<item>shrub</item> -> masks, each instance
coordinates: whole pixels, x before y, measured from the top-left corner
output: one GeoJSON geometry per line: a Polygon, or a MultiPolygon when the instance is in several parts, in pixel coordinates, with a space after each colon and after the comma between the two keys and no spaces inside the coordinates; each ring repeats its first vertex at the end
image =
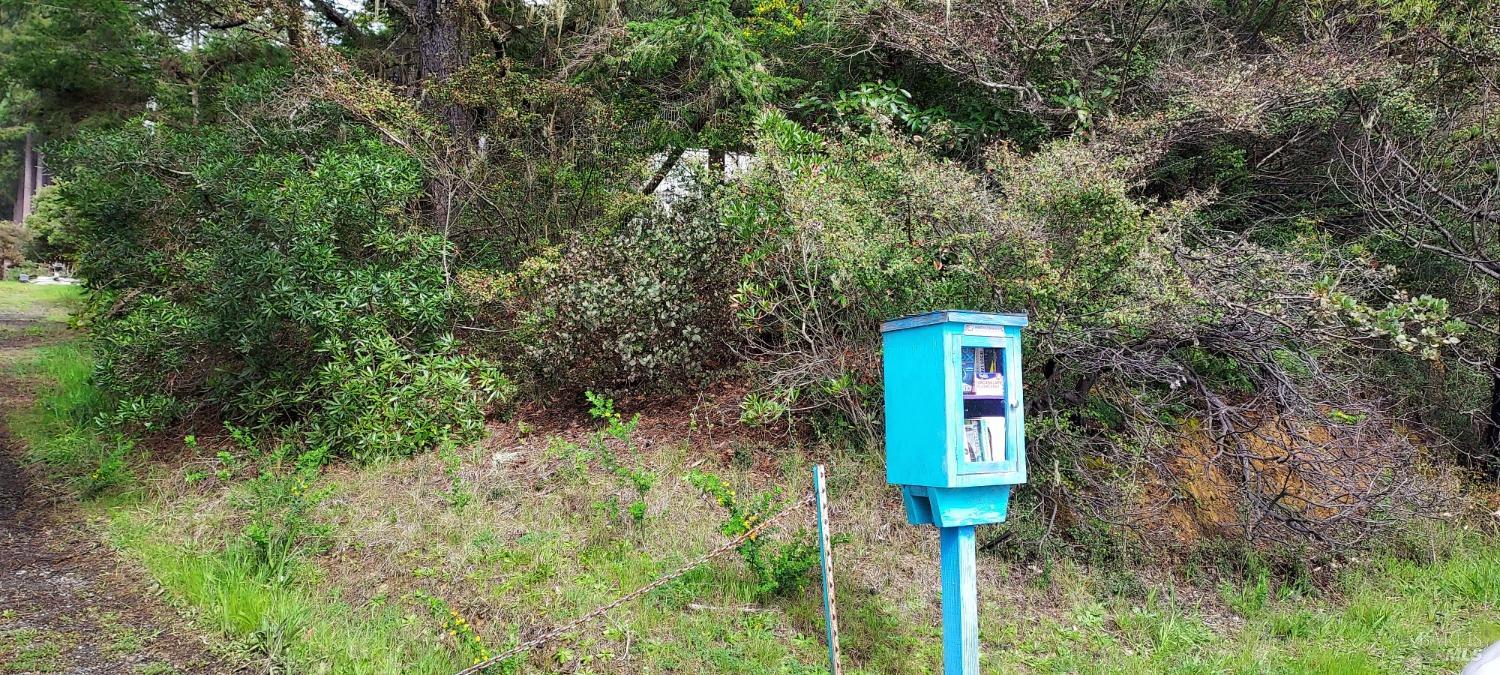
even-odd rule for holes
{"type": "Polygon", "coordinates": [[[605,426],[593,434],[590,441],[594,456],[598,458],[603,466],[635,491],[635,499],[627,506],[627,511],[637,525],[645,520],[647,506],[645,499],[648,493],[655,485],[658,479],[655,473],[648,470],[633,468],[622,463],[610,443],[611,439],[624,447],[625,451],[632,454],[636,452],[633,435],[640,420],[639,414],[634,415],[628,422],[615,410],[614,401],[593,392],[586,392],[586,396],[591,404],[590,414],[595,420],[604,422],[605,426]]]}
{"type": "Polygon", "coordinates": [[[880,394],[876,345],[880,320],[901,314],[947,307],[994,308],[999,304],[992,289],[997,265],[1019,269],[998,259],[980,265],[974,250],[994,238],[994,207],[977,181],[945,163],[927,158],[899,141],[879,135],[840,142],[811,132],[775,113],[762,117],[757,148],[761,160],[741,190],[728,196],[721,210],[744,250],[742,279],[733,298],[746,355],[762,365],[768,400],[797,400],[801,410],[836,410],[848,423],[828,425],[831,429],[851,425],[869,439],[878,433],[880,394]]]}
{"type": "Polygon", "coordinates": [[[378,335],[331,354],[313,382],[325,393],[308,424],[308,443],[353,449],[356,459],[387,453],[407,454],[456,442],[463,443],[477,439],[482,433],[482,422],[487,405],[511,395],[514,386],[490,363],[476,357],[460,355],[452,338],[442,340],[432,351],[411,353],[389,336],[378,335]]]}
{"type": "MultiPolygon", "coordinates": [[[[1104,138],[1055,140],[1026,155],[1001,144],[987,154],[988,181],[957,164],[936,159],[909,141],[879,130],[861,135],[816,133],[774,112],[759,119],[758,164],[721,208],[746,253],[735,299],[745,353],[756,362],[761,389],[742,404],[746,421],[774,420],[785,409],[824,438],[879,437],[879,324],[893,316],[949,308],[1027,312],[1028,449],[1036,487],[1046,505],[1085,523],[1131,522],[1171,530],[1150,494],[1193,464],[1206,428],[1225,477],[1225,499],[1245,540],[1316,538],[1330,545],[1357,540],[1390,522],[1388,514],[1421,512],[1429,498],[1410,440],[1348,379],[1303,376],[1350,357],[1349,344],[1382,342],[1431,359],[1461,330],[1441,300],[1391,292],[1389,272],[1359,252],[1327,242],[1306,250],[1271,249],[1215,227],[1203,213],[1209,194],[1162,202],[1137,190],[1135,180],[1159,158],[1158,127],[1125,127],[1104,138]],[[1322,441],[1308,431],[1327,425],[1325,414],[1307,414],[1309,400],[1344,411],[1361,450],[1347,448],[1343,429],[1322,441]],[[1300,494],[1278,490],[1285,478],[1274,467],[1292,467],[1300,494]],[[1342,489],[1362,495],[1321,510],[1342,489]],[[1364,304],[1382,295],[1398,298],[1381,309],[1364,304]]],[[[1099,527],[1100,540],[1119,541],[1121,532],[1099,527]]]]}
{"type": "Polygon", "coordinates": [[[32,234],[15,222],[0,221],[0,260],[8,279],[11,268],[24,261],[32,234]]]}
{"type": "Polygon", "coordinates": [[[731,360],[725,342],[732,333],[727,301],[734,274],[734,241],[702,203],[695,202],[628,216],[618,226],[596,233],[579,235],[570,244],[523,263],[510,299],[519,305],[517,338],[509,349],[520,354],[542,380],[570,391],[589,389],[658,388],[682,383],[708,366],[731,360]]]}
{"type": "Polygon", "coordinates": [[[78,232],[81,226],[78,213],[67,204],[56,185],[49,185],[38,190],[34,196],[35,210],[25,218],[24,225],[31,235],[26,244],[26,252],[29,259],[47,263],[58,262],[76,263],[79,250],[78,232]]]}
{"type": "Polygon", "coordinates": [[[249,425],[305,424],[309,443],[361,458],[414,452],[476,437],[487,406],[508,396],[513,388],[491,363],[460,353],[449,331],[459,303],[443,271],[448,242],[420,228],[416,216],[424,173],[415,161],[332,108],[308,101],[289,115],[267,100],[288,84],[284,74],[271,68],[250,79],[222,81],[221,109],[236,110],[236,118],[193,124],[132,125],[83,133],[56,156],[64,177],[59,194],[76,216],[85,253],[82,264],[100,310],[93,326],[99,353],[99,383],[122,404],[123,421],[148,428],[184,414],[209,411],[249,425]]]}

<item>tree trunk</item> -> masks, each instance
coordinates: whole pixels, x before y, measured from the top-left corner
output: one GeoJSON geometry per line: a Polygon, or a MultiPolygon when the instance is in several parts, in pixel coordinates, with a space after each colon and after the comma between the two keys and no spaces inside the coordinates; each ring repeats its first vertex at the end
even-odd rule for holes
{"type": "Polygon", "coordinates": [[[17,190],[13,205],[12,221],[19,225],[24,220],[25,216],[26,178],[27,175],[25,161],[25,154],[23,150],[20,164],[21,172],[17,182],[17,190]]]}
{"type": "MultiPolygon", "coordinates": [[[[453,73],[467,64],[468,55],[461,28],[461,16],[455,3],[438,0],[416,0],[415,21],[418,35],[420,67],[424,90],[449,81],[453,73]]],[[[473,115],[461,106],[453,103],[444,103],[437,108],[450,127],[457,142],[466,144],[472,135],[474,123],[473,115]]],[[[424,101],[428,94],[424,91],[424,101]]]]}
{"type": "Polygon", "coordinates": [[[283,18],[288,46],[294,51],[301,49],[304,45],[303,31],[304,11],[299,0],[287,0],[283,9],[283,18]]]}
{"type": "MultiPolygon", "coordinates": [[[[468,155],[466,151],[473,136],[476,116],[455,102],[435,102],[429,95],[432,89],[447,82],[456,71],[467,64],[468,56],[462,29],[461,16],[456,3],[443,0],[416,0],[413,18],[418,40],[419,62],[424,104],[435,111],[450,129],[452,140],[427,184],[434,223],[447,239],[453,223],[455,205],[461,203],[456,170],[468,155]]],[[[447,261],[445,253],[444,263],[446,276],[447,261]]]]}
{"type": "Polygon", "coordinates": [[[28,132],[24,139],[23,150],[21,158],[21,173],[17,199],[13,209],[14,222],[22,223],[32,210],[33,195],[36,189],[35,182],[36,173],[33,165],[35,161],[34,132],[28,132]]]}
{"type": "Polygon", "coordinates": [[[1483,445],[1487,455],[1475,463],[1487,470],[1494,470],[1500,466],[1500,334],[1496,334],[1495,353],[1492,359],[1491,370],[1491,398],[1489,406],[1489,414],[1485,424],[1483,435],[1483,445]]]}

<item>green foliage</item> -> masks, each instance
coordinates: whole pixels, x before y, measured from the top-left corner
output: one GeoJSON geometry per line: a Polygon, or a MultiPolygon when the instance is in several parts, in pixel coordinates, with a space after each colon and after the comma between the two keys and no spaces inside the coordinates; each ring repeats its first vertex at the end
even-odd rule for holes
{"type": "Polygon", "coordinates": [[[1137,334],[1170,313],[1196,312],[1185,278],[1156,243],[1179,224],[1185,206],[1150,209],[1132,197],[1122,175],[1133,159],[1062,141],[1029,158],[1000,150],[992,158],[1006,193],[1004,202],[957,165],[931,159],[911,145],[880,135],[832,141],[771,113],[760,121],[763,164],[744,189],[725,203],[724,217],[750,252],[741,261],[748,271],[734,298],[746,337],[760,352],[777,355],[768,379],[777,386],[800,388],[809,407],[831,406],[870,434],[879,392],[871,362],[850,357],[873,348],[881,319],[943,307],[1001,310],[1026,307],[1044,330],[1074,335],[1095,330],[1137,334]]]}
{"type": "Polygon", "coordinates": [[[973,150],[994,134],[1006,128],[1010,122],[1005,110],[968,98],[953,99],[951,89],[941,100],[929,106],[922,106],[912,92],[891,82],[864,82],[853,88],[838,92],[827,103],[817,100],[807,101],[805,107],[812,109],[829,109],[839,123],[863,130],[877,130],[886,125],[893,125],[944,153],[957,153],[973,150]]]}
{"type": "MultiPolygon", "coordinates": [[[[1030,316],[1025,342],[1033,479],[1072,526],[1024,531],[1072,538],[1080,551],[1127,558],[1118,527],[1175,490],[1185,447],[1201,436],[1249,538],[1349,541],[1449,498],[1448,480],[1425,465],[1434,446],[1464,458],[1494,456],[1494,431],[1483,411],[1493,387],[1494,0],[1108,4],[770,1],[443,4],[434,17],[389,10],[384,2],[335,7],[0,1],[0,160],[16,161],[16,140],[36,134],[61,181],[38,198],[33,256],[76,258],[88,279],[101,408],[90,418],[121,438],[84,453],[108,485],[127,466],[127,440],[189,418],[226,419],[264,436],[364,461],[437,449],[448,476],[447,502],[460,509],[476,497],[462,481],[461,450],[519,393],[561,401],[583,392],[666,394],[701,388],[711,378],[745,376],[740,422],[803,432],[833,451],[876,447],[880,438],[879,322],[902,314],[954,307],[1030,316]],[[687,196],[650,194],[678,156],[709,154],[709,168],[691,181],[687,196]],[[1358,437],[1365,452],[1334,470],[1303,439],[1358,437]],[[1239,467],[1247,443],[1271,455],[1239,467]]],[[[593,393],[594,416],[603,427],[583,445],[553,448],[583,477],[593,462],[631,496],[609,494],[606,506],[644,525],[655,475],[635,467],[634,426],[593,393]]],[[[1153,613],[1138,635],[1187,635],[1173,649],[1192,652],[1197,626],[1172,624],[1176,608],[1153,613]]],[[[0,236],[10,256],[20,241],[15,228],[0,236]]]]}
{"type": "Polygon", "coordinates": [[[586,392],[586,396],[591,405],[590,414],[595,420],[604,422],[605,426],[593,435],[590,442],[592,457],[598,459],[603,467],[634,489],[636,498],[626,507],[633,523],[639,525],[643,523],[647,514],[647,505],[645,501],[648,492],[656,485],[658,478],[653,472],[628,466],[622,463],[615,448],[610,443],[610,439],[624,446],[626,452],[632,454],[636,452],[632,438],[640,419],[639,413],[626,422],[614,409],[613,401],[593,392],[586,392]]]}
{"type": "Polygon", "coordinates": [[[476,440],[482,435],[484,414],[490,404],[511,396],[514,387],[491,363],[480,358],[460,355],[451,338],[438,343],[436,351],[415,354],[403,349],[395,339],[381,334],[374,339],[355,342],[352,352],[332,348],[315,384],[326,394],[306,424],[309,444],[351,449],[356,459],[368,459],[386,454],[411,454],[423,450],[476,440]]]}
{"type": "Polygon", "coordinates": [[[1459,343],[1460,337],[1468,332],[1468,326],[1461,320],[1450,317],[1449,303],[1444,299],[1423,295],[1409,298],[1404,292],[1381,308],[1370,307],[1350,295],[1331,289],[1332,280],[1324,279],[1316,289],[1324,311],[1345,321],[1355,330],[1367,337],[1386,339],[1403,352],[1415,353],[1428,360],[1437,360],[1443,348],[1459,343]]]}
{"type": "Polygon", "coordinates": [[[28,258],[43,262],[60,262],[77,263],[80,244],[78,233],[82,228],[78,214],[64,202],[57,185],[50,185],[38,191],[35,196],[35,209],[25,220],[25,226],[31,235],[26,247],[28,258]]]}
{"type": "Polygon", "coordinates": [[[753,391],[747,394],[740,404],[741,413],[739,422],[753,426],[764,426],[789,417],[791,412],[791,406],[797,398],[797,391],[793,389],[767,394],[753,391]]]}
{"type": "Polygon", "coordinates": [[[1265,608],[1270,597],[1270,584],[1267,572],[1262,568],[1252,582],[1248,582],[1242,586],[1237,586],[1227,581],[1220,583],[1220,595],[1229,606],[1243,616],[1252,616],[1265,608]]]}
{"type": "MultiPolygon", "coordinates": [[[[442,227],[453,242],[458,281],[495,276],[498,271],[514,271],[518,262],[628,210],[640,208],[641,165],[657,150],[655,140],[667,132],[655,106],[637,94],[613,96],[611,89],[563,80],[508,58],[497,60],[479,55],[437,93],[472,107],[488,110],[477,131],[496,152],[488,153],[486,162],[468,166],[469,181],[483,189],[485,208],[458,212],[442,227]]],[[[377,97],[361,90],[360,96],[382,102],[381,114],[396,116],[425,138],[431,124],[408,100],[387,101],[384,90],[377,97]]]]}
{"type": "Polygon", "coordinates": [[[1253,393],[1253,384],[1242,365],[1230,358],[1221,357],[1200,348],[1183,349],[1182,362],[1200,376],[1213,383],[1216,388],[1240,394],[1253,393]]]}
{"type": "MultiPolygon", "coordinates": [[[[819,552],[809,533],[800,527],[789,541],[772,543],[756,534],[749,537],[738,549],[747,567],[757,580],[756,593],[767,596],[793,594],[805,588],[811,571],[819,565],[819,552]]],[[[686,475],[687,481],[726,510],[727,514],[719,529],[727,537],[738,537],[748,532],[758,523],[775,514],[787,505],[778,501],[780,490],[762,493],[747,501],[741,500],[735,491],[718,475],[694,469],[686,475]]]]}
{"type": "Polygon", "coordinates": [[[980,306],[973,301],[986,295],[987,283],[979,268],[953,263],[973,242],[962,223],[984,220],[986,207],[974,199],[977,186],[897,141],[878,137],[837,144],[775,113],[759,120],[761,164],[744,188],[724,201],[723,217],[747,252],[740,260],[746,271],[733,297],[743,336],[749,340],[753,354],[776,355],[769,379],[778,390],[800,390],[805,406],[831,405],[867,430],[875,415],[872,404],[879,392],[869,361],[851,359],[847,344],[870,344],[878,320],[931,307],[980,306]]]}
{"type": "MultiPolygon", "coordinates": [[[[11,265],[15,265],[26,258],[26,252],[30,248],[31,232],[12,221],[0,221],[0,260],[11,265]]],[[[10,280],[8,273],[5,278],[0,280],[10,280]]]]}
{"type": "MultiPolygon", "coordinates": [[[[79,216],[79,237],[86,243],[82,269],[98,292],[94,330],[100,354],[100,384],[112,395],[161,421],[140,420],[146,426],[207,407],[252,424],[305,423],[309,443],[363,459],[472,441],[489,406],[510,396],[513,387],[490,362],[461,354],[447,329],[458,304],[442,272],[446,246],[441,238],[420,231],[411,220],[412,203],[421,190],[421,171],[409,158],[349,122],[334,110],[315,105],[290,120],[263,116],[253,128],[230,122],[192,127],[146,126],[85,133],[59,153],[67,180],[58,193],[79,216]],[[108,169],[116,165],[137,166],[132,172],[108,169]]],[[[224,105],[251,116],[273,114],[266,99],[284,79],[273,69],[242,81],[225,82],[224,105]]]]}
{"type": "Polygon", "coordinates": [[[141,564],[173,599],[198,609],[200,625],[246,647],[262,662],[291,671],[453,673],[471,662],[456,655],[432,633],[413,629],[408,609],[379,599],[355,607],[297,584],[268,584],[264,569],[249,560],[244,547],[220,551],[182,545],[181,532],[171,531],[137,511],[129,508],[112,514],[110,524],[111,541],[141,564]]]}
{"type": "MultiPolygon", "coordinates": [[[[243,532],[247,558],[269,584],[286,584],[291,580],[301,556],[321,550],[320,541],[328,526],[317,523],[312,516],[312,510],[332,493],[331,487],[317,484],[321,462],[314,453],[305,453],[290,468],[280,465],[281,457],[276,457],[264,467],[258,477],[247,482],[240,506],[248,512],[248,522],[243,532]]],[[[279,447],[273,454],[285,454],[279,447]]],[[[254,446],[244,449],[255,454],[254,446]]]]}
{"type": "Polygon", "coordinates": [[[442,621],[442,628],[449,638],[457,644],[458,651],[470,655],[475,665],[491,657],[491,653],[483,638],[476,632],[472,624],[442,598],[419,591],[415,593],[417,598],[425,602],[434,617],[442,621]]]}
{"type": "Polygon", "coordinates": [[[647,496],[660,479],[652,470],[633,466],[640,453],[634,438],[635,430],[640,421],[639,413],[626,420],[615,410],[613,400],[590,391],[584,393],[590,404],[590,417],[604,425],[591,433],[585,445],[574,443],[560,437],[549,437],[546,452],[549,457],[568,462],[561,473],[575,480],[587,479],[590,463],[595,462],[617,480],[621,486],[630,490],[627,504],[621,509],[621,497],[617,494],[610,494],[595,502],[595,507],[612,519],[628,515],[630,523],[636,526],[644,526],[648,513],[647,496]]]}
{"type": "Polygon", "coordinates": [[[732,13],[729,0],[705,0],[683,15],[629,23],[620,53],[612,59],[612,66],[648,83],[666,81],[689,101],[682,109],[689,117],[687,131],[700,128],[698,145],[720,148],[740,142],[737,119],[716,116],[723,109],[743,108],[751,111],[794,83],[792,79],[775,74],[767,57],[756,45],[791,38],[803,25],[791,11],[768,1],[759,2],[748,22],[732,13]]]}
{"type": "Polygon", "coordinates": [[[25,371],[45,383],[32,410],[22,412],[8,421],[27,447],[27,459],[69,484],[80,496],[92,498],[125,488],[132,484],[131,460],[135,459],[135,443],[127,437],[101,428],[101,416],[111,410],[110,399],[91,383],[92,363],[88,350],[75,343],[65,343],[39,349],[34,360],[24,366],[25,371]]]}
{"type": "MultiPolygon", "coordinates": [[[[235,506],[245,513],[245,523],[239,539],[226,548],[252,567],[265,582],[275,585],[289,585],[298,572],[298,566],[307,555],[321,551],[328,526],[316,522],[313,510],[332,493],[334,487],[321,481],[321,471],[328,458],[326,449],[301,450],[298,444],[282,439],[265,439],[244,428],[226,424],[235,451],[260,467],[254,477],[235,486],[232,498],[235,506]],[[263,448],[268,441],[271,449],[263,448]]],[[[220,481],[229,481],[245,461],[227,450],[218,452],[219,467],[215,474],[220,481]]]]}
{"type": "Polygon", "coordinates": [[[567,389],[656,388],[681,384],[702,373],[705,367],[728,362],[725,340],[729,331],[727,294],[732,287],[732,239],[702,206],[679,204],[670,212],[647,212],[628,217],[618,227],[592,235],[582,235],[567,247],[524,262],[512,296],[520,307],[514,347],[541,379],[567,389]]]}
{"type": "Polygon", "coordinates": [[[0,77],[10,97],[33,95],[26,103],[48,127],[66,128],[77,123],[88,114],[112,114],[111,106],[144,101],[155,88],[159,58],[167,49],[167,37],[147,27],[142,6],[120,0],[67,0],[55,3],[35,3],[10,0],[0,4],[0,77]]]}

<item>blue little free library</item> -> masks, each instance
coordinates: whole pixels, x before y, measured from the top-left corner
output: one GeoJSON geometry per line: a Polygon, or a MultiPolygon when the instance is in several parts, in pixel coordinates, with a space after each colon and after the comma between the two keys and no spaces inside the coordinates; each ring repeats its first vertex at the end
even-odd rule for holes
{"type": "Polygon", "coordinates": [[[945,310],[893,319],[882,324],[885,403],[886,468],[888,482],[900,486],[908,520],[913,525],[935,525],[940,532],[945,674],[978,673],[978,634],[974,526],[1005,521],[1012,486],[1027,481],[1024,429],[1020,330],[1029,323],[1026,315],[945,310]]]}
{"type": "Polygon", "coordinates": [[[945,310],[895,319],[883,323],[887,482],[901,486],[909,522],[944,527],[998,523],[1005,519],[1011,486],[1027,481],[1021,377],[1021,328],[1029,323],[1025,315],[945,310]]]}

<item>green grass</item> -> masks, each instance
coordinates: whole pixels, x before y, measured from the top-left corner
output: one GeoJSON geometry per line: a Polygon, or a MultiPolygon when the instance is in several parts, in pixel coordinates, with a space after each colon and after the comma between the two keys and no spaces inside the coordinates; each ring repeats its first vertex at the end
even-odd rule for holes
{"type": "MultiPolygon", "coordinates": [[[[1060,562],[1049,587],[1018,581],[982,588],[985,672],[1126,673],[1439,673],[1456,671],[1484,645],[1500,637],[1500,542],[1472,533],[1440,528],[1426,535],[1449,543],[1442,558],[1421,565],[1390,555],[1374,557],[1339,575],[1331,590],[1318,591],[1251,573],[1242,583],[1180,588],[1172,579],[1123,583],[1117,576],[1132,573],[1060,562]]],[[[326,514],[343,549],[365,539],[410,549],[395,557],[408,567],[383,576],[394,584],[375,609],[344,605],[330,585],[362,580],[313,560],[293,589],[266,589],[246,570],[208,573],[182,572],[196,565],[181,554],[192,545],[161,541],[213,508],[201,501],[157,502],[121,522],[159,523],[153,575],[201,609],[276,602],[223,599],[197,591],[196,576],[233,580],[249,595],[293,593],[299,615],[344,622],[301,647],[298,663],[328,665],[339,644],[388,640],[389,620],[358,613],[402,606],[407,630],[440,646],[429,661],[402,662],[404,653],[382,654],[380,664],[400,663],[410,672],[431,672],[443,657],[462,663],[468,655],[435,629],[438,624],[400,584],[426,589],[467,614],[479,608],[492,617],[480,631],[492,650],[514,638],[514,626],[557,625],[657,577],[693,551],[664,555],[660,539],[697,540],[713,522],[688,509],[649,524],[645,537],[610,528],[597,510],[558,507],[595,487],[577,477],[576,494],[454,509],[433,494],[415,497],[389,489],[423,473],[399,461],[380,467],[341,472],[336,511],[326,514]],[[524,533],[510,538],[484,522],[492,508],[515,512],[524,533]],[[380,516],[359,508],[384,508],[390,527],[370,524],[380,516]],[[398,530],[408,539],[391,541],[398,530]]],[[[752,580],[732,559],[695,570],[679,582],[615,611],[606,619],[541,649],[526,662],[526,670],[779,673],[821,671],[821,609],[815,589],[794,597],[755,603],[752,580]]],[[[846,665],[851,673],[932,672],[942,654],[932,599],[902,587],[861,588],[856,580],[841,577],[841,613],[846,665]]],[[[219,628],[243,637],[257,621],[219,628]]],[[[886,552],[845,551],[881,560],[886,552]]]]}
{"type": "MultiPolygon", "coordinates": [[[[1086,588],[1061,605],[1062,615],[1034,611],[1059,602],[1050,589],[1028,594],[1026,607],[986,606],[983,647],[985,672],[1173,673],[1444,673],[1456,671],[1484,645],[1500,637],[1500,614],[1494,596],[1500,575],[1500,545],[1468,536],[1444,560],[1425,565],[1381,557],[1342,576],[1334,592],[1325,595],[1281,594],[1272,582],[1270,599],[1240,615],[1241,627],[1224,628],[1224,616],[1175,596],[1168,585],[1149,586],[1144,598],[1109,598],[1107,572],[1076,567],[1065,580],[1086,588]]],[[[115,518],[116,543],[136,555],[167,590],[198,610],[206,624],[292,666],[329,668],[331,672],[446,672],[468,658],[443,639],[434,620],[398,597],[360,608],[329,596],[315,572],[287,588],[258,582],[254,570],[224,552],[187,550],[169,531],[148,529],[152,522],[173,522],[173,517],[138,509],[115,518]]],[[[815,592],[748,611],[749,584],[731,569],[711,566],[546,648],[529,662],[532,669],[604,666],[622,657],[623,636],[632,635],[631,668],[646,672],[819,672],[822,654],[815,592]]],[[[497,587],[475,580],[473,595],[560,621],[658,575],[663,566],[619,545],[580,550],[561,537],[530,536],[508,563],[521,584],[497,587]],[[551,590],[562,586],[561,604],[551,590]]],[[[928,615],[903,612],[886,597],[850,592],[843,597],[843,635],[851,672],[930,672],[940,655],[939,636],[928,615]]],[[[484,635],[493,647],[503,647],[509,635],[484,635]]],[[[428,578],[445,572],[413,573],[428,578]]]]}
{"type": "MultiPolygon", "coordinates": [[[[81,495],[93,495],[129,481],[125,463],[130,449],[126,443],[102,439],[91,421],[109,406],[91,383],[93,359],[82,339],[63,335],[50,342],[28,343],[0,351],[14,380],[10,386],[32,389],[36,398],[33,406],[3,411],[9,430],[26,444],[28,461],[49,471],[54,478],[72,485],[81,495]]],[[[81,296],[79,288],[70,286],[41,286],[0,281],[0,315],[11,311],[37,323],[21,332],[43,336],[68,318],[81,296]]]]}
{"type": "Polygon", "coordinates": [[[132,448],[128,441],[103,437],[93,423],[94,416],[107,409],[107,402],[91,384],[92,356],[80,341],[72,340],[34,348],[17,370],[22,377],[36,384],[36,402],[31,408],[13,411],[8,415],[9,428],[26,444],[28,461],[47,469],[53,477],[72,486],[80,495],[91,496],[128,484],[131,478],[127,464],[132,448]]]}
{"type": "Polygon", "coordinates": [[[80,286],[24,284],[12,281],[0,281],[0,315],[14,315],[20,318],[36,319],[59,322],[65,322],[82,297],[82,290],[80,286]]]}
{"type": "Polygon", "coordinates": [[[105,651],[112,656],[126,656],[139,653],[163,631],[159,629],[150,633],[143,632],[140,627],[121,622],[117,613],[111,612],[93,613],[103,633],[109,639],[105,651]]]}
{"type": "Polygon", "coordinates": [[[0,368],[11,369],[15,363],[27,360],[34,344],[51,334],[60,333],[66,326],[70,316],[81,302],[82,292],[77,286],[37,286],[12,282],[0,281],[0,332],[0,368]]]}
{"type": "MultiPolygon", "coordinates": [[[[195,610],[204,626],[238,641],[254,655],[294,672],[373,673],[451,673],[471,662],[474,654],[444,635],[444,622],[424,609],[422,599],[410,591],[352,607],[316,584],[320,574],[308,569],[294,584],[268,584],[253,564],[227,549],[199,550],[183,543],[179,536],[159,524],[173,518],[150,511],[156,506],[145,504],[116,512],[109,525],[113,542],[140,562],[172,596],[195,610]]],[[[822,648],[805,638],[795,651],[783,643],[788,626],[780,614],[731,610],[724,612],[688,610],[689,600],[716,596],[709,590],[725,580],[705,568],[688,576],[684,582],[630,606],[620,619],[600,623],[543,650],[533,663],[545,669],[582,667],[586,673],[590,663],[607,663],[621,654],[611,645],[626,633],[635,634],[631,656],[660,670],[684,672],[815,672],[792,652],[818,654],[822,648]]],[[[645,583],[661,571],[659,566],[626,553],[605,562],[603,551],[585,554],[599,557],[599,577],[572,580],[565,597],[567,606],[601,604],[612,598],[617,580],[630,585],[645,583]]],[[[492,654],[512,645],[514,635],[484,636],[492,654]]],[[[546,596],[540,583],[518,592],[516,598],[546,596]]],[[[544,616],[553,609],[538,601],[530,611],[544,616]]],[[[736,591],[748,595],[748,583],[736,591]]]]}
{"type": "MultiPolygon", "coordinates": [[[[1016,638],[1009,647],[991,646],[986,660],[997,670],[1027,669],[1048,672],[1121,673],[1455,673],[1484,646],[1500,637],[1500,542],[1457,530],[1437,530],[1432,534],[1453,540],[1446,558],[1425,565],[1381,555],[1341,575],[1331,593],[1286,589],[1257,576],[1231,592],[1237,601],[1230,603],[1243,625],[1230,629],[1212,627],[1205,608],[1182,602],[1169,588],[1149,589],[1145,598],[1115,599],[1091,594],[1075,604],[1069,620],[1029,628],[1024,621],[1001,628],[1016,638]],[[1258,600],[1242,602],[1247,595],[1258,600]]],[[[1083,571],[1095,580],[1103,573],[1083,571]]]]}
{"type": "Polygon", "coordinates": [[[63,650],[71,646],[65,635],[54,631],[32,628],[17,629],[0,631],[0,669],[6,672],[29,672],[44,673],[61,672],[63,668],[61,656],[63,650]]]}
{"type": "Polygon", "coordinates": [[[273,664],[286,672],[375,673],[451,673],[462,667],[429,624],[394,605],[351,607],[319,593],[310,583],[283,585],[265,582],[252,562],[230,550],[200,550],[183,546],[178,537],[154,523],[149,504],[131,508],[114,508],[108,527],[112,542],[140,562],[174,599],[194,609],[201,625],[236,641],[254,658],[273,664]]]}

